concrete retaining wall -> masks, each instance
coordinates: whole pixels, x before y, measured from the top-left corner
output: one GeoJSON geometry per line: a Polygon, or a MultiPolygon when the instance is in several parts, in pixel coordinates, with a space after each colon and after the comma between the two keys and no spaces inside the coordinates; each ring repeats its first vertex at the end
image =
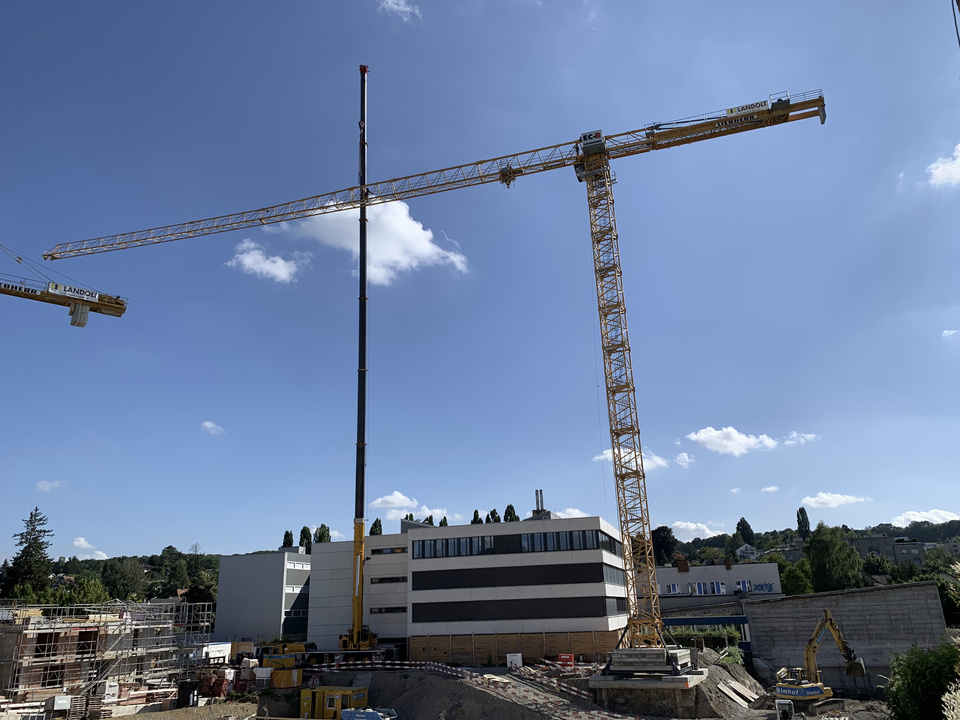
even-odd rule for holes
{"type": "MultiPolygon", "coordinates": [[[[773,672],[782,667],[802,667],[804,649],[824,610],[829,609],[848,643],[865,663],[870,685],[884,684],[883,676],[889,676],[889,659],[892,654],[907,652],[913,644],[926,649],[938,645],[947,631],[935,582],[916,583],[744,602],[745,612],[749,620],[757,672],[768,683],[773,684],[773,672]]],[[[824,683],[836,689],[851,689],[864,684],[864,679],[854,680],[845,676],[845,663],[829,632],[820,645],[817,660],[824,683]]]]}

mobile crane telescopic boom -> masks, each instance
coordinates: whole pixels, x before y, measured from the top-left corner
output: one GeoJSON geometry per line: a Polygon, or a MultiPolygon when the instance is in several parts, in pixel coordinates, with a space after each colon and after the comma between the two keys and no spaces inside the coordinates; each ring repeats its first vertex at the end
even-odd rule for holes
{"type": "Polygon", "coordinates": [[[826,119],[823,93],[815,90],[797,95],[773,94],[768,99],[678,121],[648,125],[637,130],[604,137],[600,131],[584,133],[580,139],[525,152],[351,188],[246,212],[58,245],[44,254],[45,259],[57,259],[161,243],[315,216],[495,182],[510,186],[518,177],[563,168],[574,168],[578,180],[586,183],[600,322],[608,411],[620,526],[624,542],[624,558],[629,619],[621,644],[628,647],[661,646],[663,641],[637,412],[621,274],[610,165],[612,160],[810,118],[826,119]]]}

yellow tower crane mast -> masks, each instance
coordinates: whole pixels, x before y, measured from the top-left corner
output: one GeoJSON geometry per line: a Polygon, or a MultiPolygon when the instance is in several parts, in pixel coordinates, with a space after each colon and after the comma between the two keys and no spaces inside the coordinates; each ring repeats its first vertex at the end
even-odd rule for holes
{"type": "Polygon", "coordinates": [[[824,96],[820,90],[798,94],[777,93],[767,99],[677,121],[649,125],[638,130],[605,136],[600,131],[584,133],[579,140],[424,173],[363,185],[246,212],[57,245],[43,255],[51,260],[168,242],[353,209],[495,182],[509,186],[520,176],[571,167],[586,186],[595,271],[609,421],[620,527],[623,538],[629,617],[620,647],[662,646],[663,641],[642,456],[614,208],[612,160],[810,118],[826,119],[824,96]]]}

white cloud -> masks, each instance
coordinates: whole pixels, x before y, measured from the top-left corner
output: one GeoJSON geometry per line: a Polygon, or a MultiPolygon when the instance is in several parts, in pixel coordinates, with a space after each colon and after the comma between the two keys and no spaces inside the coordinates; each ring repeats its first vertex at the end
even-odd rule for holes
{"type": "Polygon", "coordinates": [[[741,488],[731,488],[730,491],[733,494],[738,494],[742,492],[741,488]]]}
{"type": "MultiPolygon", "coordinates": [[[[467,272],[467,259],[458,249],[446,250],[434,243],[433,233],[411,217],[407,203],[397,201],[368,207],[368,280],[375,285],[389,285],[402,273],[438,265],[448,265],[462,273],[467,272]]],[[[358,223],[359,209],[316,216],[301,221],[263,228],[267,232],[284,234],[291,237],[318,241],[325,245],[350,252],[355,261],[359,255],[358,223]]]]}
{"type": "Polygon", "coordinates": [[[776,492],[779,490],[779,486],[772,485],[762,488],[761,492],[768,493],[776,492]]]}
{"type": "Polygon", "coordinates": [[[411,510],[417,506],[417,501],[406,496],[398,491],[393,491],[390,495],[384,496],[376,499],[369,504],[369,508],[404,508],[411,510]]]}
{"type": "Polygon", "coordinates": [[[722,533],[712,530],[702,523],[695,523],[691,522],[677,521],[672,524],[675,537],[682,542],[689,542],[698,537],[705,539],[722,533]]]}
{"type": "Polygon", "coordinates": [[[412,15],[422,20],[420,10],[418,6],[409,2],[408,0],[378,0],[378,10],[400,16],[404,22],[410,22],[412,15]]]}
{"type": "Polygon", "coordinates": [[[799,433],[796,431],[792,431],[783,442],[786,445],[805,444],[814,442],[820,439],[820,436],[812,433],[799,433]]]}
{"type": "Polygon", "coordinates": [[[107,554],[100,550],[90,543],[83,537],[76,537],[72,542],[72,546],[77,549],[83,551],[88,551],[77,555],[78,559],[84,560],[87,559],[97,559],[102,560],[108,558],[107,554]]]}
{"type": "Polygon", "coordinates": [[[345,540],[348,538],[344,534],[339,531],[335,530],[330,530],[331,541],[338,541],[345,540]]]}
{"type": "Polygon", "coordinates": [[[907,527],[911,522],[926,521],[937,524],[960,519],[960,515],[954,513],[949,511],[936,509],[928,511],[908,511],[892,519],[892,524],[901,527],[907,527]]]}
{"type": "MultiPolygon", "coordinates": [[[[642,450],[641,453],[643,461],[644,470],[646,471],[669,466],[669,461],[648,450],[642,450]]],[[[593,462],[613,462],[613,450],[608,448],[592,458],[593,462]]]]}
{"type": "Polygon", "coordinates": [[[649,451],[641,451],[644,469],[646,471],[669,466],[669,461],[649,451]]]}
{"type": "Polygon", "coordinates": [[[51,481],[41,480],[36,483],[35,490],[43,492],[49,492],[61,486],[61,481],[51,481]]]}
{"type": "Polygon", "coordinates": [[[948,339],[952,338],[958,334],[960,330],[953,329],[949,329],[943,331],[941,335],[942,339],[948,339]]]}
{"type": "Polygon", "coordinates": [[[551,511],[556,515],[562,518],[566,518],[589,517],[588,513],[586,513],[576,508],[567,508],[563,510],[557,510],[551,511]]]}
{"type": "Polygon", "coordinates": [[[278,256],[267,256],[263,250],[263,246],[249,239],[245,239],[236,246],[236,255],[226,265],[240,270],[245,273],[282,283],[293,282],[298,271],[309,262],[309,255],[305,253],[296,253],[293,260],[285,260],[278,256]]]}
{"type": "Polygon", "coordinates": [[[940,158],[926,168],[929,177],[929,183],[935,187],[944,186],[953,186],[960,185],[960,143],[954,149],[953,158],[940,158]]]}
{"type": "Polygon", "coordinates": [[[685,469],[690,468],[688,467],[696,461],[693,456],[685,452],[681,452],[676,456],[675,461],[678,465],[685,469]]]}
{"type": "Polygon", "coordinates": [[[865,502],[872,501],[872,498],[824,492],[822,491],[813,497],[808,496],[801,499],[801,504],[811,507],[818,508],[835,508],[844,505],[860,502],[865,502]]]}
{"type": "Polygon", "coordinates": [[[765,435],[758,437],[741,433],[732,427],[726,427],[721,430],[717,430],[712,427],[707,427],[696,432],[688,434],[686,438],[708,449],[723,454],[731,454],[737,457],[755,450],[771,450],[777,446],[778,441],[765,435]]]}
{"type": "Polygon", "coordinates": [[[613,462],[613,450],[609,448],[602,451],[602,453],[593,457],[592,460],[595,462],[613,462]]]}
{"type": "Polygon", "coordinates": [[[225,434],[226,431],[218,425],[210,421],[204,421],[201,425],[202,430],[209,434],[216,435],[225,434]]]}

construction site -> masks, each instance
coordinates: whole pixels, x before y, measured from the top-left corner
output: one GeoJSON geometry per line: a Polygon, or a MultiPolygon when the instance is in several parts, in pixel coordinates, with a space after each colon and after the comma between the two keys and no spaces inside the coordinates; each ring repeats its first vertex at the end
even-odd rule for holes
{"type": "Polygon", "coordinates": [[[0,606],[0,713],[35,713],[37,708],[68,709],[71,717],[106,717],[100,705],[106,700],[113,703],[140,705],[177,691],[178,684],[192,666],[200,662],[202,648],[208,644],[212,621],[212,606],[208,603],[185,603],[173,602],[141,603],[115,601],[107,604],[64,606],[0,606]],[[52,704],[52,699],[59,696],[66,699],[52,704]]]}
{"type": "MultiPolygon", "coordinates": [[[[352,539],[324,542],[309,558],[301,547],[221,557],[218,617],[223,638],[216,637],[212,603],[114,601],[90,606],[14,605],[0,608],[0,720],[93,720],[150,711],[172,720],[305,718],[320,720],[471,720],[475,718],[602,720],[705,718],[775,720],[819,716],[880,720],[888,717],[881,686],[891,671],[891,657],[912,645],[934,647],[947,632],[935,581],[786,597],[777,583],[737,579],[690,582],[690,595],[722,597],[716,604],[665,612],[661,608],[638,405],[614,198],[615,164],[628,158],[763,130],[783,134],[802,121],[827,122],[826,98],[820,89],[729,98],[722,108],[620,132],[585,130],[559,143],[371,183],[367,177],[367,65],[359,65],[359,169],[357,185],[256,209],[54,245],[42,257],[54,260],[132,249],[345,212],[359,212],[355,475],[352,539]],[[368,208],[485,185],[511,186],[555,169],[565,172],[586,198],[584,244],[591,256],[598,326],[603,422],[617,516],[614,524],[595,516],[553,516],[543,506],[541,490],[532,516],[513,523],[432,527],[411,519],[398,535],[367,535],[368,223],[368,208]],[[701,636],[712,628],[737,626],[741,640],[712,650],[701,636]],[[683,645],[670,634],[677,627],[695,637],[683,645]],[[292,627],[298,642],[286,642],[292,627]]],[[[85,327],[90,312],[121,318],[128,299],[59,283],[35,269],[35,279],[4,275],[0,294],[68,307],[72,326],[85,327]]],[[[732,571],[728,556],[717,566],[716,579],[732,571]]]]}

